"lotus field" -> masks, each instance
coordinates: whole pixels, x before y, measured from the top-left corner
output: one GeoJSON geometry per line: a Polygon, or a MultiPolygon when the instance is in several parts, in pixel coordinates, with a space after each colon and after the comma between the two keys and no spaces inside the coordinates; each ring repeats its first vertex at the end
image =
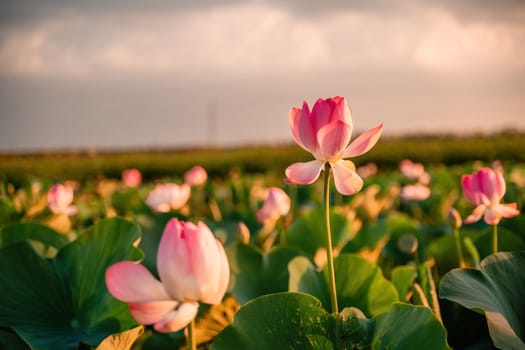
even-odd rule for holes
{"type": "Polygon", "coordinates": [[[159,178],[145,179],[141,168],[127,168],[119,178],[95,177],[57,181],[51,178],[31,177],[20,185],[3,178],[0,186],[0,349],[391,349],[525,349],[525,164],[504,161],[484,162],[475,160],[451,167],[403,159],[396,168],[382,169],[381,164],[361,162],[360,157],[381,143],[382,124],[355,136],[351,131],[360,125],[344,98],[334,97],[292,108],[289,114],[290,132],[298,146],[310,154],[310,159],[298,159],[279,174],[268,172],[246,173],[233,169],[225,176],[212,176],[201,164],[159,178]]]}

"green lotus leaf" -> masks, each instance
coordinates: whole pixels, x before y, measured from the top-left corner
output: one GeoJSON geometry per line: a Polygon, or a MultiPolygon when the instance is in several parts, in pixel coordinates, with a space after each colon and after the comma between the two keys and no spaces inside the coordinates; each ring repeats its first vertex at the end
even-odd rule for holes
{"type": "Polygon", "coordinates": [[[352,253],[361,251],[363,249],[371,250],[378,246],[382,241],[386,241],[390,238],[390,234],[386,220],[380,219],[368,224],[359,230],[357,234],[342,250],[343,253],[352,253]]]}
{"type": "Polygon", "coordinates": [[[338,338],[342,340],[338,349],[365,349],[378,350],[382,349],[397,350],[417,350],[421,349],[438,350],[445,350],[450,349],[447,343],[447,334],[445,328],[428,308],[409,304],[395,302],[390,310],[372,319],[368,319],[358,308],[346,308],[341,312],[338,325],[338,338]]]}
{"type": "Polygon", "coordinates": [[[525,299],[522,294],[525,289],[525,251],[519,252],[501,252],[493,254],[481,261],[481,270],[461,269],[454,269],[445,275],[440,284],[440,297],[453,301],[471,309],[484,311],[488,326],[490,335],[496,347],[504,349],[525,349],[525,299]]]}
{"type": "Polygon", "coordinates": [[[270,349],[361,349],[418,350],[422,348],[432,350],[449,350],[445,329],[428,308],[401,303],[394,303],[388,311],[372,319],[368,319],[358,308],[346,308],[339,315],[326,313],[319,300],[310,295],[298,293],[278,293],[257,298],[244,305],[236,314],[233,323],[222,331],[215,339],[212,345],[212,350],[233,349],[253,349],[257,350],[270,349]]]}
{"type": "Polygon", "coordinates": [[[417,270],[415,266],[407,265],[398,266],[392,270],[391,275],[391,279],[398,292],[401,301],[408,301],[407,296],[418,275],[417,270]]]}
{"type": "MultiPolygon", "coordinates": [[[[390,308],[391,304],[399,300],[398,294],[394,285],[384,277],[379,267],[360,257],[352,254],[342,254],[334,259],[334,265],[338,303],[340,308],[349,307],[356,307],[363,311],[366,316],[374,316],[386,311],[390,308]]],[[[328,268],[324,267],[322,271],[318,272],[309,260],[304,257],[296,257],[288,265],[290,275],[289,292],[301,292],[311,294],[319,298],[326,309],[330,311],[329,277],[328,268]]]]}
{"type": "Polygon", "coordinates": [[[34,248],[41,252],[44,257],[53,257],[57,250],[69,243],[67,236],[59,233],[49,227],[38,222],[22,222],[5,226],[0,229],[0,247],[4,247],[22,241],[27,240],[31,242],[34,248]]]}
{"type": "Polygon", "coordinates": [[[252,245],[246,245],[239,242],[229,245],[226,249],[230,264],[231,276],[230,291],[237,299],[242,304],[256,297],[272,293],[288,291],[288,285],[289,275],[287,267],[289,262],[300,253],[297,250],[283,247],[274,247],[265,253],[258,248],[252,245]]]}
{"type": "Polygon", "coordinates": [[[76,349],[81,342],[91,345],[97,345],[110,334],[118,333],[136,325],[125,304],[113,298],[108,292],[105,285],[105,270],[113,263],[124,260],[140,260],[143,254],[132,245],[140,236],[139,229],[135,224],[119,218],[103,220],[91,227],[74,241],[62,248],[53,260],[43,259],[25,240],[0,249],[0,327],[13,328],[33,349],[76,349]]]}
{"type": "Polygon", "coordinates": [[[233,323],[222,331],[214,340],[211,349],[216,350],[246,349],[255,350],[280,349],[330,350],[335,348],[334,335],[335,316],[328,314],[317,299],[309,295],[298,293],[277,293],[257,298],[247,303],[236,313],[233,323]]]}
{"type": "Polygon", "coordinates": [[[395,303],[389,311],[375,318],[375,327],[371,343],[371,349],[408,350],[418,350],[422,349],[431,350],[441,350],[450,349],[447,343],[447,333],[441,322],[437,319],[429,308],[402,303],[395,303]]]}
{"type": "MultiPolygon", "coordinates": [[[[319,208],[311,211],[294,221],[285,233],[283,240],[286,246],[296,248],[300,250],[310,257],[314,256],[318,248],[325,248],[327,244],[326,240],[324,211],[319,208]]],[[[330,219],[332,238],[334,247],[340,246],[341,248],[350,238],[350,229],[353,222],[345,215],[339,212],[335,209],[330,210],[330,219]]]]}

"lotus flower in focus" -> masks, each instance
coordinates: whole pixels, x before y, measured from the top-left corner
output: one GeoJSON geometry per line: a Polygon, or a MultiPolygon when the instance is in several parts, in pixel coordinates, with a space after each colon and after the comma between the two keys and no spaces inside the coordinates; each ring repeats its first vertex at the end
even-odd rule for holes
{"type": "Polygon", "coordinates": [[[318,178],[326,163],[329,163],[333,172],[336,189],[344,195],[350,195],[359,191],[363,185],[363,179],[356,173],[354,164],[345,158],[355,157],[364,154],[374,146],[380,137],[383,125],[381,124],[374,128],[367,131],[351,142],[353,123],[350,109],[344,98],[340,97],[324,99],[318,99],[310,112],[308,104],[304,102],[302,108],[292,108],[289,114],[289,123],[293,137],[298,145],[313,155],[315,160],[302,163],[294,163],[286,169],[287,183],[304,184],[311,184],[318,178]]]}
{"type": "Polygon", "coordinates": [[[146,204],[154,211],[163,213],[182,208],[187,202],[190,196],[191,190],[190,186],[186,184],[179,185],[174,183],[168,183],[164,184],[157,184],[154,188],[148,195],[146,199],[146,204]]]}
{"type": "Polygon", "coordinates": [[[165,228],[159,244],[157,259],[157,268],[160,281],[155,278],[145,267],[137,263],[129,261],[123,261],[110,266],[106,271],[106,284],[109,291],[115,298],[129,304],[130,313],[140,323],[148,325],[153,324],[156,330],[162,332],[173,332],[183,328],[196,317],[199,302],[219,305],[225,293],[229,282],[229,264],[223,247],[204,223],[200,222],[196,225],[192,223],[180,221],[175,218],[169,221],[165,228]]]}
{"type": "Polygon", "coordinates": [[[72,186],[65,185],[61,184],[55,184],[49,189],[48,194],[48,206],[51,211],[55,214],[65,214],[69,216],[76,214],[77,210],[76,206],[70,204],[73,202],[74,195],[74,191],[72,186]]]}
{"type": "Polygon", "coordinates": [[[257,211],[257,220],[261,223],[274,222],[278,220],[281,216],[286,216],[290,210],[291,202],[289,197],[282,189],[275,187],[271,187],[268,191],[267,197],[263,204],[262,208],[257,211]]]}
{"type": "Polygon", "coordinates": [[[192,186],[200,186],[206,183],[207,179],[207,173],[205,169],[203,167],[199,166],[195,166],[185,172],[184,177],[184,182],[189,185],[192,186]]]}
{"type": "Polygon", "coordinates": [[[122,172],[122,180],[124,184],[126,187],[135,188],[139,186],[141,184],[142,180],[142,175],[140,171],[139,170],[135,168],[130,168],[132,169],[127,169],[122,172]]]}
{"type": "Polygon", "coordinates": [[[505,193],[506,189],[505,181],[501,172],[490,168],[485,167],[470,175],[463,175],[461,182],[464,197],[470,202],[477,206],[474,210],[472,214],[467,217],[464,221],[466,223],[472,223],[478,221],[483,217],[486,224],[498,224],[501,218],[510,218],[519,215],[519,211],[515,203],[505,204],[500,203],[505,193]]]}

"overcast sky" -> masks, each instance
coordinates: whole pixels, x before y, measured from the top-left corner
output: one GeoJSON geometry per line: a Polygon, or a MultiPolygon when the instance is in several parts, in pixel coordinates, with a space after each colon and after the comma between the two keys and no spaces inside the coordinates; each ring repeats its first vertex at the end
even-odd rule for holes
{"type": "Polygon", "coordinates": [[[176,147],[202,145],[231,145],[291,141],[287,115],[291,106],[300,106],[304,99],[312,105],[318,97],[345,96],[352,107],[355,129],[363,130],[384,122],[386,135],[426,132],[473,133],[525,128],[525,1],[461,1],[413,0],[337,1],[264,1],[208,0],[204,1],[132,0],[3,0],[0,4],[0,151],[72,148],[176,147]]]}

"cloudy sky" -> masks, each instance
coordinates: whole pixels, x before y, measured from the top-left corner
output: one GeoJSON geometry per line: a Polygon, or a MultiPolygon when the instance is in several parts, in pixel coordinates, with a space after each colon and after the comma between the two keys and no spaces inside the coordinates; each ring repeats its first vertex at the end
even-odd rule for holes
{"type": "Polygon", "coordinates": [[[287,120],[288,110],[305,100],[311,104],[319,97],[344,95],[352,106],[355,129],[362,131],[384,121],[386,135],[426,132],[473,133],[525,128],[525,1],[455,0],[356,1],[330,0],[274,1],[205,0],[201,1],[137,0],[3,0],[0,4],[0,151],[79,148],[174,147],[202,145],[231,145],[291,141],[287,120]]]}

